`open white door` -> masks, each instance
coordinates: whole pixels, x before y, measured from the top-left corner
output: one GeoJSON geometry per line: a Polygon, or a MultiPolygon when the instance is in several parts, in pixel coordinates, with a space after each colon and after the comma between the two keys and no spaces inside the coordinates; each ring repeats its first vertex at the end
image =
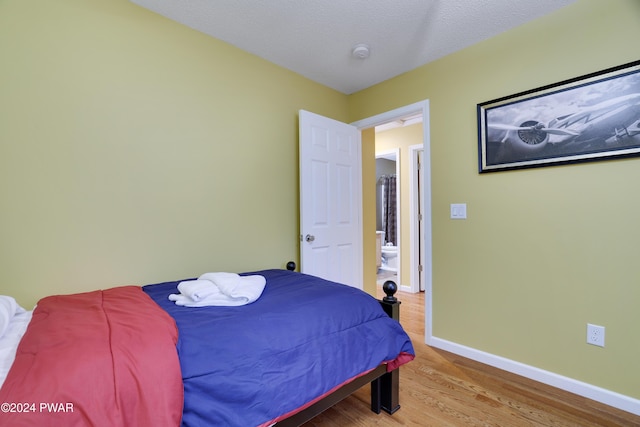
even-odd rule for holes
{"type": "Polygon", "coordinates": [[[362,189],[360,132],[356,127],[305,111],[300,109],[299,116],[300,194],[301,270],[302,272],[363,289],[362,235],[362,189]]]}

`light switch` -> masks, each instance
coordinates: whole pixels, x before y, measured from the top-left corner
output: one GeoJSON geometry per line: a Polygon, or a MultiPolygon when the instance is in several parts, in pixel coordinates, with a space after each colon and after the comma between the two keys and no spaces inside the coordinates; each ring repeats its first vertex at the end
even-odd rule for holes
{"type": "Polygon", "coordinates": [[[466,207],[466,203],[462,203],[460,204],[451,204],[450,207],[450,218],[453,219],[465,219],[467,218],[466,207]]]}

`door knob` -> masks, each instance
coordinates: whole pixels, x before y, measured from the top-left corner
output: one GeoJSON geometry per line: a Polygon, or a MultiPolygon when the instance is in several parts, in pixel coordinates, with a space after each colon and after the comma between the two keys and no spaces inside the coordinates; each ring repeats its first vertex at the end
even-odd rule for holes
{"type": "Polygon", "coordinates": [[[308,234],[305,236],[305,240],[310,243],[314,241],[315,240],[315,236],[308,234]]]}

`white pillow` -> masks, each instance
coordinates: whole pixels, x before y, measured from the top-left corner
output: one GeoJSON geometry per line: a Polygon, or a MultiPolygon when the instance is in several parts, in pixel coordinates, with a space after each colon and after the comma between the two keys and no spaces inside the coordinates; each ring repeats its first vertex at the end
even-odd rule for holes
{"type": "Polygon", "coordinates": [[[17,310],[23,311],[22,307],[19,307],[14,298],[7,296],[0,295],[0,337],[2,337],[6,331],[9,325],[15,314],[17,310]]]}

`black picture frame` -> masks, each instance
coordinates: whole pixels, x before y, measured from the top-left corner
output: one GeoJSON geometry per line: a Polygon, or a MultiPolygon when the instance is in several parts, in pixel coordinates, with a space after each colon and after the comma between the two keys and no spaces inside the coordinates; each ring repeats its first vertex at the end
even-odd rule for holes
{"type": "Polygon", "coordinates": [[[477,105],[479,170],[482,173],[635,156],[640,156],[640,60],[561,82],[482,103],[477,105]]]}

